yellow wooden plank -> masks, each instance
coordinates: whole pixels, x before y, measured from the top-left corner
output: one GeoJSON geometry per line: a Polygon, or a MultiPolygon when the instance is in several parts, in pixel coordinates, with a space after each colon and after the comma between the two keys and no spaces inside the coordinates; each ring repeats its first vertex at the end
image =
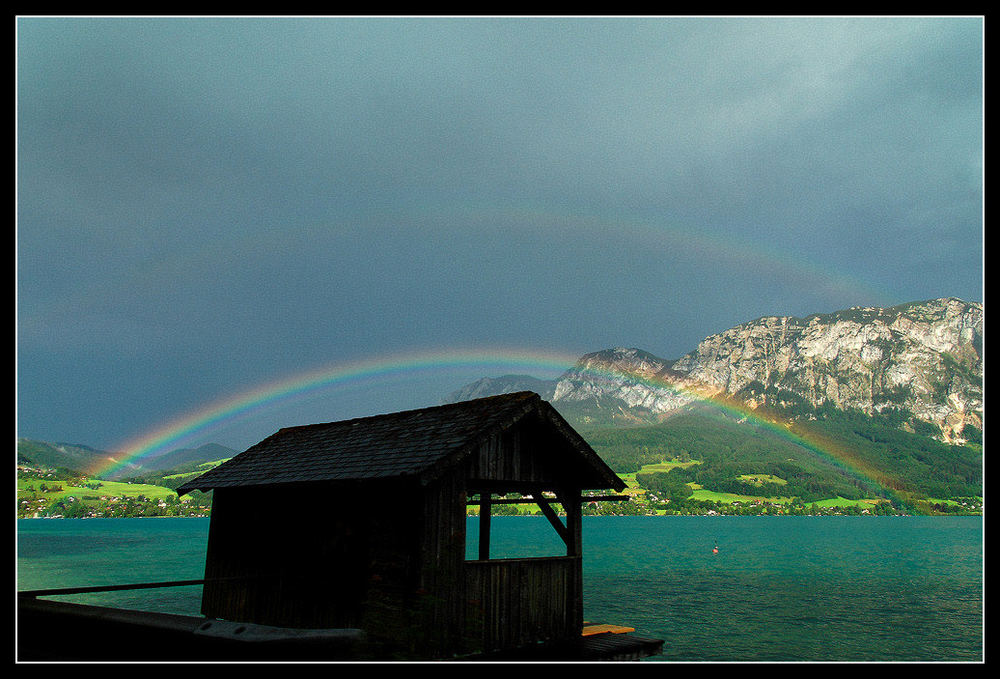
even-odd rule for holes
{"type": "Polygon", "coordinates": [[[582,636],[589,636],[599,634],[608,633],[617,634],[635,632],[634,628],[616,625],[606,624],[598,624],[583,627],[582,636]]]}

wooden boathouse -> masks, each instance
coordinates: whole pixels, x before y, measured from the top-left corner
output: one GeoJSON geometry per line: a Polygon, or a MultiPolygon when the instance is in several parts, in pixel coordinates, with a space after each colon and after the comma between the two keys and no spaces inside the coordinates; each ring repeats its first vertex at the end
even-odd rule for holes
{"type": "Polygon", "coordinates": [[[577,648],[583,633],[581,504],[586,491],[624,490],[625,484],[551,405],[532,392],[521,392],[440,406],[336,422],[285,428],[178,489],[179,495],[195,490],[214,491],[201,610],[205,618],[285,628],[362,630],[376,657],[405,659],[491,658],[537,649],[577,648]],[[511,501],[536,503],[565,543],[565,553],[541,558],[496,559],[490,554],[491,505],[511,501]],[[467,508],[479,504],[478,551],[467,557],[467,508]]]}

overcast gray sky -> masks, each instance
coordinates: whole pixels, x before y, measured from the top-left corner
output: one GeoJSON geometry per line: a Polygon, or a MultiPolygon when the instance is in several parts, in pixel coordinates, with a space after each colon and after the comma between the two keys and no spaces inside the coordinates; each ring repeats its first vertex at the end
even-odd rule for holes
{"type": "MultiPolygon", "coordinates": [[[[636,346],[665,358],[679,358],[706,336],[763,315],[805,315],[861,305],[889,305],[944,296],[983,301],[983,20],[979,18],[21,18],[17,20],[17,412],[19,435],[108,448],[229,395],[322,366],[422,351],[508,347],[572,356],[615,346],[636,346]]],[[[303,411],[263,411],[217,442],[241,448],[282,426],[434,404],[474,375],[474,370],[418,384],[400,379],[365,390],[317,395],[303,411]]]]}

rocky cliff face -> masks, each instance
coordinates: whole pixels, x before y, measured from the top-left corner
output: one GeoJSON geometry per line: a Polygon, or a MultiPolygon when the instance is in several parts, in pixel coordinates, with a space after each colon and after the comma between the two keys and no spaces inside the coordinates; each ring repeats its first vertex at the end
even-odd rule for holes
{"type": "Polygon", "coordinates": [[[674,364],[674,369],[693,380],[732,394],[742,394],[752,399],[780,398],[781,392],[795,394],[814,406],[827,402],[841,409],[852,408],[871,413],[890,407],[903,407],[921,419],[939,425],[947,438],[957,438],[967,423],[982,429],[983,391],[982,356],[984,313],[982,304],[946,298],[886,308],[861,307],[805,318],[765,317],[709,337],[674,364]]]}
{"type": "Polygon", "coordinates": [[[489,396],[506,394],[522,391],[533,391],[539,394],[544,400],[552,401],[556,382],[525,375],[505,375],[497,378],[484,377],[451,393],[445,402],[452,403],[489,396]]]}
{"type": "Polygon", "coordinates": [[[674,361],[664,360],[636,348],[614,348],[585,355],[556,382],[552,401],[559,404],[592,403],[609,409],[620,403],[627,409],[646,411],[653,414],[670,412],[696,400],[694,389],[703,387],[700,383],[673,369],[674,361]]]}

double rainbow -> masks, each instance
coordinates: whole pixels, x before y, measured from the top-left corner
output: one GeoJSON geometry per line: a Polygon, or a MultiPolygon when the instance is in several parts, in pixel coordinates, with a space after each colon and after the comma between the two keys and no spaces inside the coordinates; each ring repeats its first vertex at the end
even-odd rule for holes
{"type": "MultiPolygon", "coordinates": [[[[488,350],[439,350],[391,356],[327,366],[267,383],[207,405],[187,415],[175,419],[123,445],[122,454],[91,472],[96,476],[106,476],[148,457],[190,444],[216,429],[267,411],[284,404],[333,390],[368,384],[386,377],[410,377],[458,369],[475,369],[480,372],[561,374],[578,360],[569,354],[536,350],[492,349],[488,350]]],[[[788,441],[805,448],[831,464],[892,496],[903,490],[895,480],[867,462],[848,447],[791,421],[782,420],[761,413],[717,391],[680,386],[661,377],[636,373],[611,365],[595,365],[592,361],[587,367],[587,377],[644,384],[653,388],[675,392],[737,418],[746,419],[788,441]]]]}

